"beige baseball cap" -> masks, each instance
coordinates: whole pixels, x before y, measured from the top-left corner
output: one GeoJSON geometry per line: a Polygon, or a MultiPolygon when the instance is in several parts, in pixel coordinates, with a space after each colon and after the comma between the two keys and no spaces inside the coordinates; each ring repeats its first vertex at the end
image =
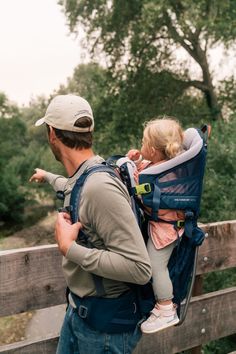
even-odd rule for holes
{"type": "Polygon", "coordinates": [[[39,126],[45,123],[55,128],[68,131],[77,132],[88,132],[93,131],[94,127],[94,122],[93,113],[90,104],[83,98],[79,96],[71,94],[65,95],[59,95],[54,97],[47,108],[46,113],[44,117],[36,121],[35,126],[39,126]],[[92,125],[88,127],[77,127],[74,125],[77,120],[83,117],[88,117],[92,119],[92,125]]]}

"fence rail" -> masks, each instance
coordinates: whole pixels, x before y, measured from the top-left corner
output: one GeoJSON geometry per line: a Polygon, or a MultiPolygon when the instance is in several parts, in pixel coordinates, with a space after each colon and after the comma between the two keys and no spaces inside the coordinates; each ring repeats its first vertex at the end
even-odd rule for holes
{"type": "MultiPolygon", "coordinates": [[[[0,316],[6,316],[57,305],[64,303],[65,282],[61,270],[61,257],[56,245],[51,245],[0,252],[0,316]]],[[[195,347],[216,339],[236,333],[236,286],[214,292],[192,297],[186,320],[183,324],[152,335],[144,335],[135,351],[136,354],[148,353],[168,354],[175,353],[195,347]]],[[[197,278],[210,272],[228,269],[236,267],[236,221],[226,221],[204,225],[202,226],[208,236],[199,250],[197,273],[197,278]]],[[[9,354],[15,353],[20,354],[53,354],[55,350],[58,338],[54,336],[35,341],[24,341],[0,347],[0,353],[9,354]]]]}

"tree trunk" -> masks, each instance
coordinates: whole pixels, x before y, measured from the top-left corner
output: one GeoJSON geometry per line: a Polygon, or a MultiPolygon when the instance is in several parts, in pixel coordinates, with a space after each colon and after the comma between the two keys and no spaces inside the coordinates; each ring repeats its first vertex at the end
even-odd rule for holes
{"type": "Polygon", "coordinates": [[[204,90],[204,92],[208,107],[209,107],[212,117],[213,120],[223,119],[223,118],[220,105],[219,105],[218,101],[212,81],[212,79],[209,71],[209,67],[205,53],[203,54],[201,50],[200,61],[199,59],[199,64],[202,70],[203,76],[203,82],[205,87],[206,85],[206,90],[204,90]]]}
{"type": "Polygon", "coordinates": [[[217,100],[217,98],[214,91],[214,88],[211,87],[208,91],[205,92],[205,95],[208,107],[209,107],[213,120],[223,119],[222,113],[218,103],[217,100]]]}

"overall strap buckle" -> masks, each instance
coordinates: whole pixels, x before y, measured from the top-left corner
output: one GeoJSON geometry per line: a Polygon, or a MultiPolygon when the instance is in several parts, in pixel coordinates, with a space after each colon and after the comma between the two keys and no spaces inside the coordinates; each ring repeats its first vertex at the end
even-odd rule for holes
{"type": "Polygon", "coordinates": [[[185,226],[185,220],[177,220],[176,222],[176,226],[177,228],[181,228],[185,226]]]}
{"type": "Polygon", "coordinates": [[[80,317],[84,319],[85,318],[87,317],[88,312],[88,308],[86,306],[82,305],[81,304],[78,308],[78,313],[80,317]]]}
{"type": "Polygon", "coordinates": [[[135,193],[136,195],[140,195],[149,193],[153,190],[151,188],[151,184],[149,183],[144,183],[142,184],[137,185],[134,187],[135,193]]]}

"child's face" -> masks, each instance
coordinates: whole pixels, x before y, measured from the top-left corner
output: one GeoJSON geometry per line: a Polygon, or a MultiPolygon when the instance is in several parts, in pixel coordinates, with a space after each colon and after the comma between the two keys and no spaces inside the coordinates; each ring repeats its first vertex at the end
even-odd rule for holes
{"type": "Polygon", "coordinates": [[[147,160],[152,161],[152,152],[151,148],[147,142],[147,141],[144,136],[142,140],[142,142],[141,151],[140,151],[143,158],[143,159],[147,160]]]}
{"type": "Polygon", "coordinates": [[[148,141],[144,133],[142,141],[142,146],[140,151],[143,158],[144,159],[150,161],[154,163],[157,163],[165,159],[165,157],[162,152],[158,149],[153,147],[148,144],[148,141]]]}

